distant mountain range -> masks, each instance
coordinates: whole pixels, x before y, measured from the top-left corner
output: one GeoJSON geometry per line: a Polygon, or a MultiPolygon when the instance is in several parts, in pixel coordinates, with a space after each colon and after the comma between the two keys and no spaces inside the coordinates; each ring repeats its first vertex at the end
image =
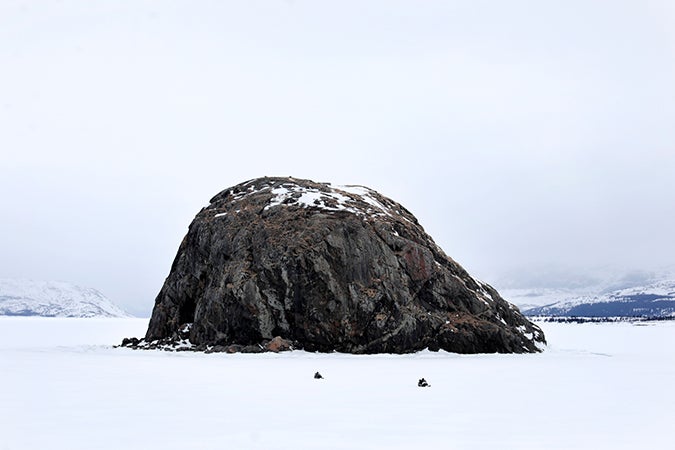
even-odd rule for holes
{"type": "Polygon", "coordinates": [[[114,304],[98,291],[91,288],[81,287],[70,283],[57,281],[42,281],[19,279],[0,279],[0,316],[31,316],[54,317],[79,317],[83,318],[98,317],[132,317],[127,313],[114,304]]]}
{"type": "Polygon", "coordinates": [[[504,297],[518,305],[524,314],[530,316],[626,317],[675,317],[675,279],[655,281],[644,285],[592,293],[580,293],[573,290],[555,289],[534,289],[529,291],[525,289],[507,290],[503,293],[504,297]]]}
{"type": "MultiPolygon", "coordinates": [[[[500,294],[508,301],[515,304],[526,316],[593,317],[675,317],[675,275],[655,280],[646,280],[629,287],[619,287],[608,283],[578,288],[537,288],[499,289],[500,294]]],[[[86,317],[133,317],[108,299],[97,290],[59,281],[41,281],[21,279],[0,279],[0,316],[86,317]]]]}

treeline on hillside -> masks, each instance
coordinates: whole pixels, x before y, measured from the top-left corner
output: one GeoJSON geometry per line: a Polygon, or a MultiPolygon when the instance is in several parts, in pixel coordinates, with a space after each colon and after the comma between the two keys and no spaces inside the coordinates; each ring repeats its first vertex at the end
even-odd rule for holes
{"type": "Polygon", "coordinates": [[[610,323],[619,322],[644,322],[667,321],[675,320],[675,316],[645,316],[623,317],[589,317],[567,316],[531,316],[530,319],[535,321],[559,323],[605,323],[612,322],[610,323]]]}

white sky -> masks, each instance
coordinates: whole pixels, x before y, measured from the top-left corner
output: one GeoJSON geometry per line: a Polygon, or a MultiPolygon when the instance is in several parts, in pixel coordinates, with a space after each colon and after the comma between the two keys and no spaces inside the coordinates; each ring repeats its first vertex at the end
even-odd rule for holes
{"type": "Polygon", "coordinates": [[[243,1],[1,1],[0,13],[0,276],[65,280],[97,288],[130,312],[148,314],[192,217],[220,190],[257,176],[279,175],[367,185],[406,205],[444,249],[473,274],[494,283],[549,267],[571,267],[580,272],[599,265],[648,270],[673,263],[675,204],[675,3],[668,1],[243,1]]]}

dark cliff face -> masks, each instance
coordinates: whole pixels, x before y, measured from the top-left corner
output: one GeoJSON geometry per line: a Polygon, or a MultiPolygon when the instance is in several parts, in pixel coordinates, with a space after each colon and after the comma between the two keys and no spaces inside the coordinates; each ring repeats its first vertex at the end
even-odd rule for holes
{"type": "Polygon", "coordinates": [[[503,300],[493,288],[473,278],[438,247],[417,222],[416,218],[399,204],[365,187],[340,187],[289,178],[262,178],[246,182],[221,192],[197,215],[181,245],[168,277],[157,298],[146,336],[147,341],[169,337],[185,324],[191,323],[190,340],[195,345],[254,344],[280,336],[309,351],[333,351],[355,353],[405,353],[429,348],[461,353],[494,352],[535,352],[544,339],[542,331],[524,318],[514,306],[503,300]]]}

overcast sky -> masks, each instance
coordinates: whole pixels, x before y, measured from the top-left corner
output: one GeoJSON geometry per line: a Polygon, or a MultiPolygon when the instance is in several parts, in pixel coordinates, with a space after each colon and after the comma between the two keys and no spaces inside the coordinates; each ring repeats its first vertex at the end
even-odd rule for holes
{"type": "Polygon", "coordinates": [[[598,267],[652,270],[675,261],[675,9],[673,1],[361,1],[25,1],[1,0],[0,9],[0,276],[69,281],[98,289],[132,313],[148,315],[191,219],[218,191],[251,178],[266,175],[286,175],[341,184],[364,184],[406,205],[443,249],[473,274],[498,286],[551,267],[588,271],[598,267]]]}

